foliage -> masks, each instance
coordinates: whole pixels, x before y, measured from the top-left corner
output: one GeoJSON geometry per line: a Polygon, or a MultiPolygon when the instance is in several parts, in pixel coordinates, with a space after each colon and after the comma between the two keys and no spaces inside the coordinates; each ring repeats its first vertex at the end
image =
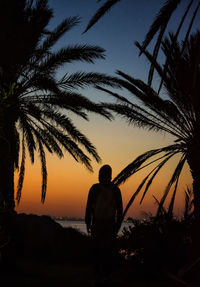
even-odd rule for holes
{"type": "Polygon", "coordinates": [[[11,255],[8,251],[8,249],[12,250],[12,235],[10,231],[12,230],[13,223],[15,222],[15,217],[16,213],[11,209],[9,207],[6,201],[1,199],[0,197],[1,202],[0,207],[0,265],[2,270],[2,267],[6,267],[5,264],[9,263],[9,262],[11,259],[11,255]]]}
{"type": "MultiPolygon", "coordinates": [[[[0,3],[0,24],[3,28],[0,33],[2,45],[0,59],[0,144],[5,148],[5,141],[12,158],[12,163],[19,171],[19,178],[17,192],[17,201],[20,201],[25,171],[25,162],[28,153],[33,164],[35,159],[35,153],[39,153],[42,169],[42,192],[41,199],[44,203],[46,192],[47,182],[46,151],[55,154],[61,158],[66,150],[76,161],[84,164],[88,170],[92,171],[91,160],[87,153],[99,162],[100,158],[94,146],[87,137],[76,128],[70,117],[73,113],[84,120],[88,120],[88,112],[96,113],[108,119],[112,118],[111,114],[100,104],[95,103],[82,95],[77,89],[97,84],[106,84],[110,86],[116,86],[112,78],[104,74],[78,71],[74,73],[66,73],[63,77],[58,71],[66,65],[75,61],[92,63],[96,60],[105,58],[104,51],[101,47],[82,44],[70,45],[55,49],[55,43],[80,22],[78,16],[65,19],[56,27],[50,31],[48,25],[53,16],[53,11],[49,8],[47,0],[30,1],[26,0],[8,0],[0,3]],[[21,149],[21,163],[19,169],[19,155],[21,149]]],[[[4,157],[7,152],[1,152],[4,157]]]]}
{"type": "Polygon", "coordinates": [[[165,277],[167,273],[177,274],[179,270],[189,262],[191,249],[191,241],[192,219],[189,223],[183,219],[179,220],[175,218],[166,217],[164,213],[158,217],[155,217],[150,214],[145,214],[145,218],[142,220],[129,218],[130,223],[129,228],[124,228],[123,232],[122,243],[124,239],[123,247],[125,251],[126,259],[133,264],[133,270],[135,266],[141,266],[136,268],[138,268],[144,272],[147,276],[151,276],[155,279],[159,279],[161,277],[165,277]]]}
{"type": "MultiPolygon", "coordinates": [[[[154,38],[157,38],[153,50],[153,59],[156,60],[158,56],[160,50],[161,44],[167,30],[168,25],[174,12],[178,9],[180,4],[181,4],[181,0],[166,0],[165,2],[156,15],[154,20],[149,29],[141,46],[140,55],[144,52],[154,38]]],[[[174,40],[177,40],[182,27],[185,22],[187,16],[190,11],[193,11],[188,29],[185,40],[186,42],[188,37],[194,21],[197,16],[198,11],[200,6],[200,2],[196,5],[195,0],[190,0],[187,5],[178,25],[176,28],[176,31],[174,40]]],[[[117,4],[121,0],[107,0],[96,12],[89,22],[84,32],[85,33],[99,21],[113,6],[117,4]]],[[[154,63],[152,62],[150,67],[148,79],[148,84],[151,85],[153,79],[154,71],[154,63]]],[[[167,58],[165,64],[165,70],[169,64],[167,58]]],[[[160,92],[163,83],[162,78],[159,89],[160,92]]],[[[149,5],[152,3],[149,1],[149,5]]]]}
{"type": "MultiPolygon", "coordinates": [[[[195,161],[195,153],[197,153],[199,139],[198,135],[199,125],[199,112],[200,108],[199,99],[198,69],[199,61],[199,31],[190,36],[193,24],[200,7],[200,2],[196,3],[192,0],[187,3],[174,33],[169,33],[168,37],[165,36],[171,17],[178,8],[181,2],[180,0],[167,0],[161,7],[148,31],[142,44],[135,43],[139,49],[140,55],[144,54],[147,58],[150,64],[150,68],[147,83],[139,79],[137,79],[121,71],[117,71],[119,78],[116,82],[127,90],[131,95],[124,97],[117,93],[97,85],[97,89],[103,91],[117,99],[118,103],[105,105],[108,109],[125,118],[131,124],[151,130],[166,132],[175,137],[174,144],[161,148],[149,151],[139,156],[131,163],[121,171],[119,175],[112,181],[116,184],[120,184],[125,181],[133,174],[147,166],[157,162],[138,187],[125,208],[124,216],[138,194],[145,188],[140,202],[142,202],[155,177],[171,158],[176,155],[180,155],[180,160],[165,190],[159,205],[158,212],[159,213],[166,199],[173,187],[171,201],[168,208],[168,213],[172,214],[178,183],[181,172],[186,161],[188,162],[194,182],[195,189],[194,193],[197,194],[197,177],[199,176],[197,159],[195,161]],[[180,43],[178,39],[180,32],[189,16],[189,22],[185,36],[180,43]],[[154,73],[155,69],[160,78],[160,82],[157,89],[151,87],[154,73]],[[146,50],[152,40],[156,35],[157,37],[152,54],[146,50]],[[157,62],[158,53],[161,49],[163,51],[165,58],[164,64],[157,62]],[[132,100],[132,95],[135,96],[139,104],[132,100]],[[162,96],[159,95],[162,90],[162,96]]],[[[95,23],[119,1],[111,1],[107,0],[91,19],[85,31],[89,30],[95,23]]],[[[196,195],[194,199],[195,213],[200,215],[200,211],[198,208],[200,201],[196,195]]]]}
{"type": "MultiPolygon", "coordinates": [[[[167,211],[172,214],[179,178],[186,160],[189,164],[191,169],[196,168],[196,172],[191,174],[195,180],[194,174],[198,174],[198,164],[196,161],[198,152],[198,136],[200,112],[199,90],[199,69],[197,68],[199,61],[200,32],[198,31],[189,37],[186,44],[184,40],[181,44],[174,40],[174,35],[170,34],[169,38],[166,38],[162,45],[163,50],[168,60],[168,67],[165,73],[165,68],[155,61],[152,55],[146,51],[144,53],[149,61],[154,64],[156,70],[162,79],[165,87],[165,97],[160,96],[152,87],[142,81],[117,70],[117,74],[122,78],[118,78],[117,82],[129,92],[137,98],[141,103],[137,104],[133,101],[119,95],[107,89],[97,86],[98,89],[106,92],[116,98],[119,103],[113,104],[104,104],[107,108],[126,119],[130,124],[156,131],[165,132],[174,136],[174,143],[162,148],[151,150],[146,152],[135,159],[117,175],[113,182],[118,185],[126,181],[131,175],[144,168],[158,162],[145,177],[131,198],[124,212],[124,216],[137,195],[138,195],[144,186],[144,191],[141,199],[141,203],[156,176],[162,168],[170,159],[176,155],[180,155],[180,159],[162,196],[158,210],[159,213],[171,189],[173,188],[172,193],[171,200],[167,211]],[[196,162],[194,167],[193,168],[191,163],[196,162]]],[[[143,48],[137,43],[140,50],[143,48]]]]}

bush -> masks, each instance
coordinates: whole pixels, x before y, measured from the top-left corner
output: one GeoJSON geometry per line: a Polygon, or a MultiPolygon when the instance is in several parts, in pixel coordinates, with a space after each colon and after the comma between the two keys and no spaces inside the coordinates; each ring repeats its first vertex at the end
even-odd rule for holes
{"type": "Polygon", "coordinates": [[[176,274],[178,270],[184,266],[189,261],[191,250],[191,223],[187,221],[174,218],[168,218],[164,216],[154,217],[149,215],[143,220],[129,218],[131,225],[123,230],[123,235],[121,240],[124,251],[123,251],[126,258],[128,260],[138,268],[138,266],[149,275],[156,277],[163,276],[163,271],[176,274]]]}

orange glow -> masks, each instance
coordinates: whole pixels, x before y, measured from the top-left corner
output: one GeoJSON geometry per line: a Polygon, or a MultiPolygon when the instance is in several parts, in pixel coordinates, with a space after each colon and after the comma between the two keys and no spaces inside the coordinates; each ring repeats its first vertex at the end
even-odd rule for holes
{"type": "MultiPolygon", "coordinates": [[[[112,122],[97,118],[93,118],[90,122],[82,122],[77,124],[82,132],[84,132],[96,147],[102,159],[101,164],[93,163],[94,173],[90,173],[84,166],[76,162],[66,153],[64,159],[59,159],[55,156],[47,154],[48,182],[46,199],[44,204],[41,203],[41,169],[39,160],[37,159],[34,165],[31,165],[27,154],[27,160],[26,171],[21,201],[16,208],[17,212],[21,212],[39,214],[46,214],[60,216],[69,216],[84,217],[86,201],[89,189],[92,185],[98,181],[98,171],[101,166],[107,163],[111,165],[113,169],[113,178],[129,163],[142,153],[149,150],[161,147],[173,142],[172,138],[164,137],[160,134],[145,131],[128,125],[119,119],[112,122]],[[97,124],[93,125],[96,119],[97,124]]],[[[142,211],[150,212],[155,212],[156,208],[154,204],[153,195],[160,199],[168,182],[177,163],[175,159],[169,162],[160,174],[155,179],[141,206],[139,203],[142,193],[138,197],[126,216],[131,216],[136,217],[140,216],[142,211]]],[[[125,207],[132,194],[136,189],[148,170],[144,169],[133,176],[120,186],[122,194],[123,202],[125,207]]],[[[184,171],[181,177],[175,205],[177,213],[181,213],[184,204],[183,191],[187,185],[191,185],[191,176],[186,165],[184,171]]],[[[17,171],[14,178],[17,186],[17,171]]]]}

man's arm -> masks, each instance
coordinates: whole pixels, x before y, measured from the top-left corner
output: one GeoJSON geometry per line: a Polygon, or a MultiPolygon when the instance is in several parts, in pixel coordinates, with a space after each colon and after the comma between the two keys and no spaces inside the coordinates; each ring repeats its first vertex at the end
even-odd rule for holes
{"type": "Polygon", "coordinates": [[[88,233],[91,232],[92,215],[92,205],[94,193],[94,186],[92,186],[89,191],[88,196],[86,207],[85,216],[85,221],[88,233]]]}
{"type": "Polygon", "coordinates": [[[117,212],[117,223],[116,221],[117,227],[117,231],[118,231],[120,227],[122,222],[123,212],[123,205],[121,193],[120,189],[117,186],[116,189],[116,196],[117,212]]]}

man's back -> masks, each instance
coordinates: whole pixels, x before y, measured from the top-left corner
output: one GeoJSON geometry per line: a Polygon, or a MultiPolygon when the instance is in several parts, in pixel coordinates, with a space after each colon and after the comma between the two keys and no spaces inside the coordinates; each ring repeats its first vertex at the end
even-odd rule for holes
{"type": "Polygon", "coordinates": [[[86,223],[91,227],[93,231],[98,226],[98,230],[102,224],[102,229],[106,229],[110,228],[110,230],[117,231],[118,228],[121,222],[122,212],[122,204],[121,193],[118,187],[111,183],[105,185],[101,183],[97,183],[99,184],[94,184],[91,188],[89,192],[87,204],[86,209],[86,214],[85,219],[86,223]]]}
{"type": "Polygon", "coordinates": [[[97,189],[96,202],[94,202],[94,216],[95,220],[102,220],[106,221],[107,220],[112,221],[110,220],[114,221],[115,217],[116,209],[116,200],[114,186],[111,184],[110,184],[106,186],[100,183],[96,186],[97,189]]]}

